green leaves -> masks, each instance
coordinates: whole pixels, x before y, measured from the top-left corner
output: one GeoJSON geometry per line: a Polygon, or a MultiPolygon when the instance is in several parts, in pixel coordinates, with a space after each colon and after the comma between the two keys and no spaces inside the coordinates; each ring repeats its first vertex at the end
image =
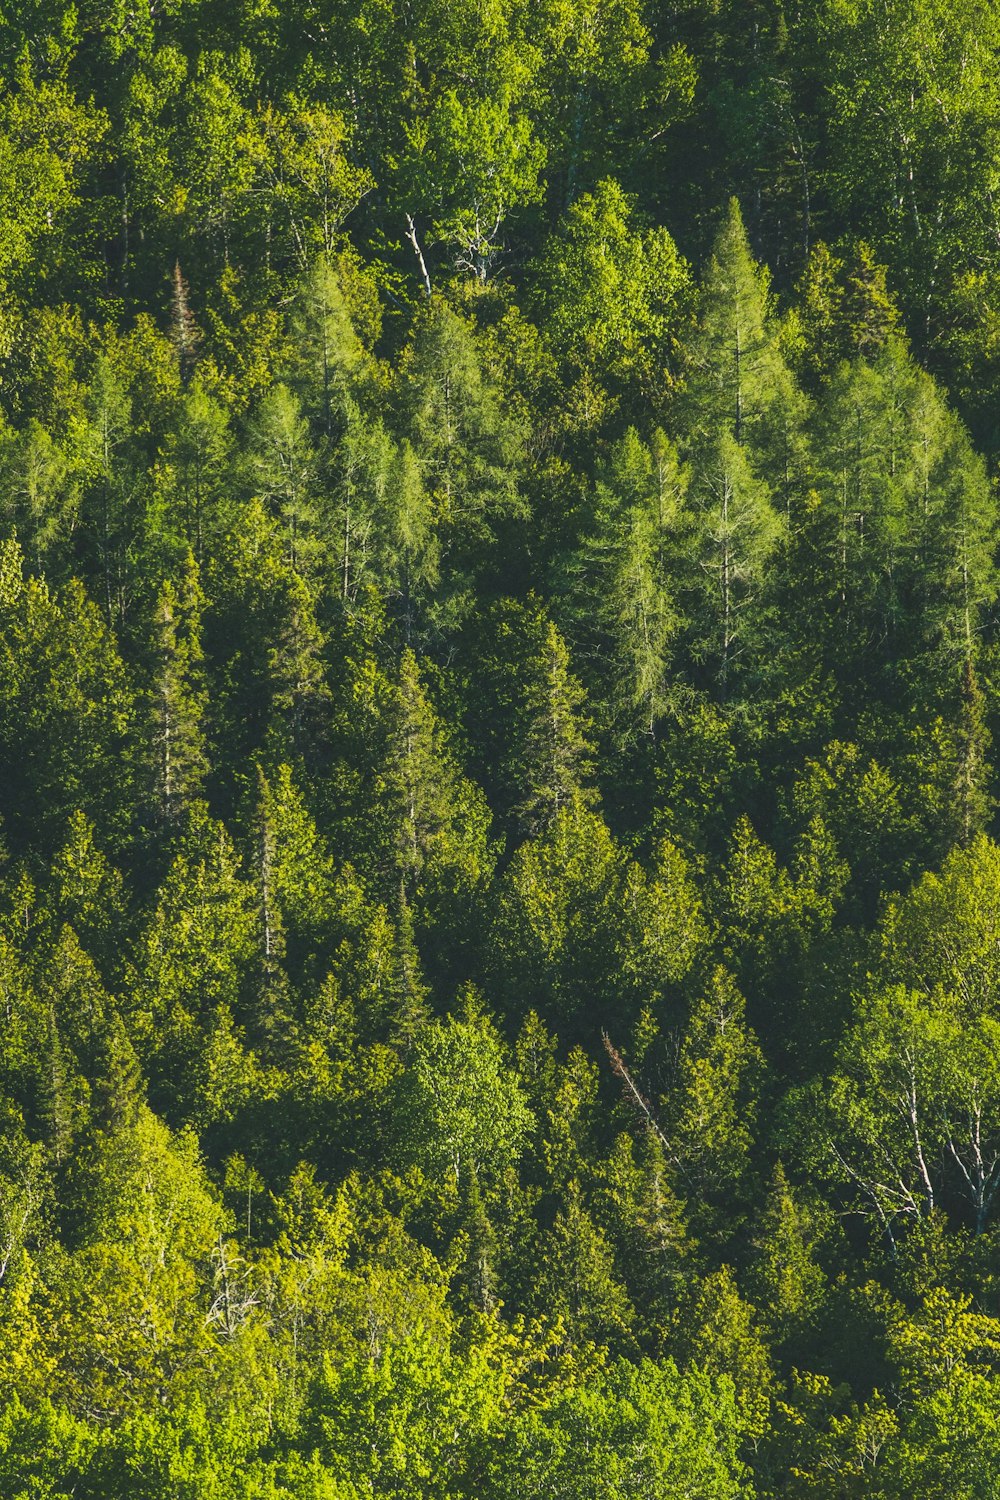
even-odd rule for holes
{"type": "Polygon", "coordinates": [[[534,1122],[523,1093],[504,1055],[500,1039],[488,1018],[476,1010],[472,997],[465,1016],[427,1023],[417,1035],[408,1068],[400,1083],[397,1128],[399,1155],[419,1165],[429,1175],[459,1191],[471,1176],[486,1189],[495,1188],[507,1170],[515,1166],[523,1141],[534,1122]]]}

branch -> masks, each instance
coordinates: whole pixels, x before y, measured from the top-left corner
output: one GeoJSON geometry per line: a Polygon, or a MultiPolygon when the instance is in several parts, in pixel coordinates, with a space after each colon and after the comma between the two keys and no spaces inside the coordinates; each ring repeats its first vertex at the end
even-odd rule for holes
{"type": "Polygon", "coordinates": [[[675,1165],[680,1168],[681,1164],[673,1148],[657,1122],[651,1106],[645,1098],[632,1078],[620,1054],[612,1043],[606,1031],[602,1030],[602,1041],[610,1061],[612,1069],[624,1086],[628,1100],[640,1113],[675,1165]]]}
{"type": "Polygon", "coordinates": [[[413,248],[417,258],[427,298],[432,296],[432,286],[429,272],[417,236],[413,217],[407,212],[406,217],[408,228],[407,236],[413,248]]]}

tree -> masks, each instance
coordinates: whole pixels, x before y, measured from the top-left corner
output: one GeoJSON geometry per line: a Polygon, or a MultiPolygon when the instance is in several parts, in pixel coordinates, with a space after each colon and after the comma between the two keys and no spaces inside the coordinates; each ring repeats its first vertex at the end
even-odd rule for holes
{"type": "Polygon", "coordinates": [[[314,492],[316,457],[310,439],[308,424],[298,400],[286,384],[276,384],[262,401],[257,413],[253,436],[252,471],[262,497],[271,503],[284,531],[287,558],[292,571],[306,571],[316,567],[323,540],[318,534],[318,509],[314,492]]]}
{"type": "Polygon", "coordinates": [[[199,566],[203,565],[207,554],[213,550],[225,525],[227,507],[226,484],[232,443],[226,409],[211,395],[197,371],[187,386],[180,415],[169,436],[167,451],[169,470],[166,504],[171,511],[176,504],[180,513],[174,519],[175,529],[193,552],[199,566]]]}
{"type": "Polygon", "coordinates": [[[490,936],[489,966],[493,982],[515,1012],[523,1007],[527,995],[543,1015],[557,1018],[592,1039],[610,1017],[618,1024],[635,1022],[644,1009],[656,1016],[671,988],[688,971],[703,940],[704,930],[698,902],[680,852],[664,842],[649,875],[625,854],[598,815],[577,804],[563,809],[539,839],[522,845],[506,871],[497,896],[490,936]]]}
{"type": "Polygon", "coordinates": [[[201,617],[204,604],[196,563],[190,552],[178,588],[168,579],[161,587],[154,610],[154,645],[148,713],[149,721],[150,798],[155,817],[169,828],[175,827],[190,803],[198,797],[208,767],[203,726],[207,705],[201,637],[201,617]]]}
{"type": "Polygon", "coordinates": [[[131,445],[133,408],[131,398],[119,370],[108,353],[99,353],[88,387],[84,421],[77,437],[78,450],[73,455],[83,472],[84,489],[83,514],[87,522],[87,533],[96,549],[95,563],[108,624],[123,621],[131,599],[133,580],[132,564],[136,536],[139,530],[137,499],[140,487],[131,445]]]}
{"type": "Polygon", "coordinates": [[[465,320],[442,301],[432,300],[418,318],[412,344],[403,366],[402,396],[408,421],[408,434],[419,463],[437,522],[443,573],[454,597],[467,587],[469,576],[481,567],[503,521],[526,514],[518,491],[519,437],[501,406],[501,394],[490,372],[483,369],[472,330],[465,320]]]}
{"type": "Polygon", "coordinates": [[[728,1218],[733,1219],[739,1203],[750,1198],[747,1176],[751,1165],[757,1112],[764,1079],[764,1061],[756,1037],[745,1023],[744,1002],[731,977],[722,969],[715,970],[703,994],[697,1000],[679,1047],[673,1087],[663,1102],[666,1133],[683,1176],[695,1220],[711,1222],[713,1208],[723,1204],[728,1218]]]}
{"type": "Polygon", "coordinates": [[[126,1012],[139,1056],[149,1076],[154,1099],[183,1110],[187,1069],[198,1048],[201,1029],[221,1007],[240,1014],[249,970],[258,958],[253,887],[242,879],[236,852],[224,829],[196,807],[138,942],[128,986],[130,1001],[126,1012]]]}
{"type": "Polygon", "coordinates": [[[77,1220],[75,1253],[61,1256],[60,1275],[48,1287],[56,1316],[73,1330],[61,1349],[55,1387],[71,1409],[87,1403],[120,1416],[140,1408],[157,1390],[170,1389],[175,1371],[199,1357],[210,1358],[213,1341],[200,1302],[197,1266],[208,1257],[220,1229],[221,1209],[204,1176],[192,1136],[173,1137],[148,1109],[143,1109],[134,1125],[94,1137],[77,1162],[77,1220]]]}
{"type": "Polygon", "coordinates": [[[58,577],[63,575],[66,554],[79,519],[80,493],[79,480],[65,451],[36,417],[32,417],[22,430],[4,432],[1,458],[5,494],[3,506],[6,517],[21,540],[27,556],[36,572],[49,571],[58,577]]]}
{"type": "Polygon", "coordinates": [[[579,1181],[571,1180],[545,1246],[545,1259],[538,1278],[537,1305],[560,1318],[568,1345],[595,1344],[616,1349],[629,1347],[636,1315],[617,1273],[610,1243],[584,1206],[579,1181]]]}
{"type": "Polygon", "coordinates": [[[425,693],[415,654],[408,648],[403,654],[388,729],[387,755],[381,778],[391,825],[388,830],[393,864],[406,889],[412,893],[428,866],[441,860],[467,862],[469,875],[474,878],[485,857],[486,810],[479,792],[462,775],[455,762],[443,728],[425,693]]]}
{"type": "Polygon", "coordinates": [[[590,378],[599,384],[609,376],[613,391],[635,389],[648,400],[661,401],[676,377],[674,342],[682,326],[689,290],[689,273],[670,235],[662,228],[643,229],[635,223],[634,204],[615,180],[608,178],[570,204],[560,232],[543,247],[536,273],[537,297],[548,339],[576,379],[590,378]]]}
{"type": "Polygon", "coordinates": [[[744,449],[726,432],[696,471],[692,490],[699,509],[697,546],[700,576],[695,584],[697,605],[692,612],[691,650],[696,660],[704,665],[722,705],[736,695],[741,678],[750,687],[766,660],[766,590],[770,563],[784,535],[783,521],[772,505],[768,487],[754,475],[744,449]]]}
{"type": "Polygon", "coordinates": [[[753,259],[737,199],[730,200],[702,281],[700,318],[697,331],[689,346],[686,398],[688,431],[694,444],[714,444],[724,433],[737,445],[754,451],[765,444],[765,430],[770,410],[784,383],[783,363],[770,321],[769,276],[753,259]]]}
{"type": "Polygon", "coordinates": [[[352,387],[363,366],[364,351],[355,329],[336,268],[328,253],[318,255],[302,281],[293,325],[296,349],[295,383],[300,389],[321,435],[329,441],[343,421],[352,387]]]}
{"type": "Polygon", "coordinates": [[[632,427],[614,448],[596,489],[589,524],[570,565],[570,602],[574,634],[581,640],[583,659],[593,658],[591,678],[608,699],[603,715],[618,738],[626,742],[641,733],[652,737],[671,697],[668,682],[669,654],[680,623],[675,574],[691,522],[684,505],[690,476],[671,441],[657,428],[648,447],[632,427]]]}
{"type": "Polygon", "coordinates": [[[597,1492],[611,1500],[623,1500],[637,1490],[655,1500],[685,1492],[693,1500],[733,1500],[743,1492],[744,1469],[737,1452],[744,1428],[731,1383],[724,1377],[714,1379],[698,1370],[681,1376],[673,1362],[635,1364],[622,1360],[588,1378],[554,1390],[540,1407],[517,1415],[490,1457],[487,1495],[523,1500],[542,1489],[559,1500],[579,1500],[597,1492]]]}
{"type": "Polygon", "coordinates": [[[756,1325],[755,1309],[740,1295],[731,1267],[724,1265],[693,1288],[692,1304],[684,1309],[683,1317],[678,1319],[677,1340],[685,1360],[708,1376],[728,1378],[732,1383],[744,1432],[751,1441],[759,1439],[766,1430],[774,1386],[774,1376],[767,1348],[756,1325]]]}
{"type": "Polygon", "coordinates": [[[586,695],[570,671],[569,652],[555,625],[550,622],[528,668],[522,703],[523,746],[517,767],[519,801],[514,811],[519,824],[530,837],[550,826],[561,810],[575,804],[584,807],[596,799],[593,789],[589,786],[592,748],[586,737],[586,720],[581,721],[586,695]]]}
{"type": "Polygon", "coordinates": [[[457,268],[480,283],[486,283],[504,247],[502,228],[512,214],[538,203],[544,195],[540,175],[546,157],[526,107],[530,95],[534,59],[528,49],[507,46],[494,58],[492,86],[484,94],[474,89],[449,87],[433,94],[421,88],[414,76],[403,98],[412,113],[404,125],[406,147],[394,166],[398,175],[405,222],[428,296],[433,286],[418,235],[417,223],[427,223],[426,245],[445,244],[452,250],[457,268]]]}
{"type": "Polygon", "coordinates": [[[814,1324],[827,1289],[825,1272],[817,1257],[826,1226],[822,1209],[793,1188],[780,1161],[775,1168],[768,1200],[761,1214],[755,1241],[755,1257],[752,1275],[753,1293],[763,1321],[776,1341],[797,1351],[814,1324]]]}
{"type": "Polygon", "coordinates": [[[419,460],[411,442],[404,438],[390,457],[382,488],[380,512],[375,517],[376,550],[379,555],[378,571],[402,613],[404,643],[409,647],[413,644],[419,620],[430,615],[440,575],[441,546],[431,497],[424,483],[419,460]]]}
{"type": "Polygon", "coordinates": [[[517,1163],[523,1141],[535,1122],[492,1022],[477,1007],[475,996],[467,993],[465,1014],[429,1023],[417,1035],[408,1069],[401,1079],[397,1119],[397,1152],[458,1192],[463,1192],[472,1176],[483,1190],[495,1189],[506,1170],[517,1163]]]}
{"type": "Polygon", "coordinates": [[[63,837],[68,817],[78,809],[86,813],[112,842],[129,822],[135,804],[134,764],[125,751],[133,701],[118,645],[80,583],[72,582],[56,597],[43,582],[21,579],[21,551],[14,545],[9,549],[9,584],[0,603],[4,623],[0,638],[4,709],[0,719],[0,754],[6,771],[0,811],[13,836],[33,828],[33,839],[50,851],[63,837]]]}
{"type": "Polygon", "coordinates": [[[830,1083],[830,1112],[826,1129],[832,1169],[845,1184],[858,1211],[872,1215],[892,1244],[899,1223],[924,1218],[954,1193],[978,1234],[985,1228],[1000,1181],[1000,1026],[992,1016],[970,1014],[958,997],[937,991],[930,998],[897,987],[878,993],[862,1004],[838,1054],[838,1068],[830,1083]]]}

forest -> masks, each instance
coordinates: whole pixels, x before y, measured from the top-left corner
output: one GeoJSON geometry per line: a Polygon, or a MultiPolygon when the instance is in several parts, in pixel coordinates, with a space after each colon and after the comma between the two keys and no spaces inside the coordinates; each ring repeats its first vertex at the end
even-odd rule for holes
{"type": "Polygon", "coordinates": [[[34,1500],[997,1500],[1000,1484],[1000,0],[352,0],[0,0],[0,1498],[34,1500]]]}

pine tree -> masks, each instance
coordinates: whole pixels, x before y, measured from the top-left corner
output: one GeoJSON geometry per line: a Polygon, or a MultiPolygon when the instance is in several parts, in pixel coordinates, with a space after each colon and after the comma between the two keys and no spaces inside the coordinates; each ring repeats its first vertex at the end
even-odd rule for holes
{"type": "Polygon", "coordinates": [[[285,966],[286,950],[285,924],[280,897],[276,847],[279,835],[274,816],[274,805],[270,787],[262,769],[257,767],[257,809],[254,848],[254,868],[257,886],[258,914],[258,962],[254,978],[254,1032],[268,1060],[277,1060],[284,1055],[293,1028],[292,999],[285,966]]]}
{"type": "Polygon", "coordinates": [[[160,589],[154,613],[152,680],[148,696],[150,729],[151,803],[156,818],[168,827],[176,827],[189,805],[198,796],[208,767],[203,726],[207,703],[201,635],[201,617],[204,604],[196,563],[190,552],[178,587],[167,579],[160,589]]]}
{"type": "Polygon", "coordinates": [[[549,621],[524,685],[523,722],[523,745],[517,766],[520,800],[515,811],[523,830],[532,835],[550,826],[561,810],[577,802],[584,806],[596,800],[590,781],[593,766],[592,749],[581,712],[587,695],[570,671],[569,651],[556,627],[549,621]]]}
{"type": "Polygon", "coordinates": [[[769,488],[754,474],[745,451],[728,432],[723,432],[716,446],[697,467],[693,491],[699,508],[697,550],[701,576],[697,583],[698,607],[693,613],[692,650],[696,660],[704,662],[723,705],[733,696],[741,675],[752,679],[753,668],[761,668],[767,648],[765,599],[769,565],[783,535],[784,523],[772,505],[769,488]]]}
{"type": "Polygon", "coordinates": [[[389,977],[387,1001],[392,1039],[406,1055],[411,1054],[417,1038],[432,1014],[428,1002],[430,991],[424,979],[414,934],[412,912],[401,881],[396,920],[394,924],[392,950],[389,956],[389,977]]]}
{"type": "Polygon", "coordinates": [[[295,349],[294,382],[316,423],[319,434],[329,442],[344,419],[351,390],[363,366],[364,352],[354,327],[338,275],[326,253],[318,256],[302,282],[292,323],[292,330],[295,349]]]}
{"type": "Polygon", "coordinates": [[[305,572],[317,566],[323,548],[319,528],[319,510],[315,494],[317,457],[311,441],[308,421],[303,414],[300,402],[286,384],[273,385],[258,407],[253,430],[252,472],[262,497],[271,503],[284,531],[287,561],[293,571],[305,572]]]}
{"type": "Polygon", "coordinates": [[[441,725],[424,691],[415,654],[407,648],[402,657],[389,728],[388,758],[383,777],[388,799],[395,868],[407,891],[411,892],[430,855],[446,840],[460,810],[460,777],[449,750],[441,725]]]}
{"type": "Polygon", "coordinates": [[[731,198],[703,278],[701,316],[689,353],[689,371],[685,406],[688,432],[695,443],[714,442],[725,432],[739,445],[753,446],[784,366],[770,324],[769,275],[752,257],[738,202],[731,198]]]}

